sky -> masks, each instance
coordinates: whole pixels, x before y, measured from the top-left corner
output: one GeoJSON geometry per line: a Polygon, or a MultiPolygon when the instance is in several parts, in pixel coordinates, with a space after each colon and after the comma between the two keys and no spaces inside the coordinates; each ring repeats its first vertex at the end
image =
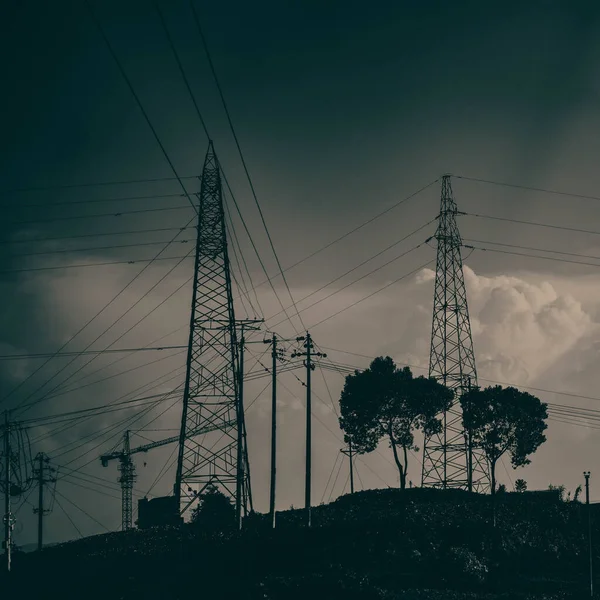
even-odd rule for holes
{"type": "MultiPolygon", "coordinates": [[[[259,302],[236,298],[237,316],[264,316],[268,328],[289,339],[306,327],[330,360],[365,368],[371,357],[387,354],[424,375],[428,363],[435,257],[433,242],[442,174],[451,173],[464,243],[465,275],[480,384],[498,381],[570,394],[535,391],[543,401],[597,409],[600,318],[598,260],[573,255],[600,256],[596,157],[599,153],[600,7],[591,2],[371,2],[305,1],[301,3],[195,3],[256,193],[283,268],[317,253],[285,273],[303,320],[287,321],[269,284],[256,287],[259,302]],[[323,250],[326,246],[389,208],[388,212],[323,250]],[[563,191],[571,196],[523,188],[563,191]]],[[[186,344],[191,290],[193,231],[193,209],[173,172],[84,3],[62,0],[52,5],[33,1],[3,3],[0,22],[7,92],[0,99],[0,203],[4,211],[0,226],[0,355],[28,354],[186,344]],[[157,262],[147,262],[177,233],[176,240],[157,262]]],[[[181,406],[175,395],[154,410],[128,409],[73,423],[31,427],[32,452],[46,451],[59,468],[55,506],[46,521],[48,542],[117,529],[121,520],[117,465],[101,466],[97,457],[119,445],[128,418],[137,445],[176,434],[181,406]]],[[[196,192],[208,141],[153,2],[95,1],[95,13],[186,192],[196,192]]],[[[20,418],[29,419],[170,391],[183,381],[184,349],[0,361],[0,398],[5,407],[33,404],[20,418]]],[[[157,2],[236,200],[226,191],[227,208],[254,286],[267,279],[239,216],[236,203],[270,278],[277,274],[276,266],[187,1],[157,2]]],[[[524,470],[500,469],[499,479],[508,486],[520,476],[538,490],[559,483],[574,491],[585,470],[592,470],[592,500],[600,501],[594,482],[596,430],[550,420],[547,440],[524,470]]],[[[327,501],[347,490],[347,463],[341,464],[341,437],[336,414],[343,376],[320,369],[315,376],[314,502],[327,501]]],[[[278,509],[303,504],[304,412],[303,371],[281,374],[278,509]]],[[[270,393],[267,377],[247,382],[249,450],[256,507],[268,509],[270,393]]],[[[173,444],[136,457],[136,497],[171,493],[173,444]]],[[[395,486],[398,480],[388,447],[356,461],[361,487],[395,486]]],[[[33,494],[18,508],[17,543],[34,542],[33,494]]],[[[262,333],[249,344],[247,370],[261,369],[262,333]]],[[[280,277],[272,282],[286,309],[292,303],[280,277]]],[[[409,466],[409,480],[419,482],[419,453],[409,466]]],[[[240,281],[243,272],[234,260],[233,272],[240,281]]]]}

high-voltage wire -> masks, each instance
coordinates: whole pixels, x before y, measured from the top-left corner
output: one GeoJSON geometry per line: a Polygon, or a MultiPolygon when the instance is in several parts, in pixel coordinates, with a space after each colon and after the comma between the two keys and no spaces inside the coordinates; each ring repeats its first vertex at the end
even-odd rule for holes
{"type": "Polygon", "coordinates": [[[82,533],[65,509],[64,509],[62,505],[57,498],[55,499],[56,503],[72,525],[75,529],[80,537],[80,539],[84,537],[82,533]]]}
{"type": "Polygon", "coordinates": [[[183,210],[189,210],[190,206],[186,205],[185,206],[181,206],[157,208],[141,209],[137,210],[116,212],[98,214],[82,215],[74,215],[59,217],[55,217],[47,219],[35,219],[24,221],[9,222],[5,224],[12,227],[15,226],[28,225],[38,223],[47,223],[90,218],[90,219],[114,217],[120,217],[128,215],[183,210]]]}
{"type": "MultiPolygon", "coordinates": [[[[434,222],[437,219],[432,219],[388,246],[329,282],[298,300],[298,304],[311,297],[351,273],[393,248],[422,230],[434,222]]],[[[348,285],[352,285],[372,274],[420,247],[423,244],[419,244],[406,252],[401,254],[352,282],[348,285]]],[[[279,315],[283,311],[279,311],[267,319],[267,322],[279,315]]],[[[303,309],[300,312],[304,311],[318,303],[317,302],[303,309]]],[[[349,286],[346,286],[334,292],[335,294],[349,286]]],[[[319,301],[320,302],[334,294],[330,295],[319,301]]],[[[277,327],[278,323],[272,327],[277,327]]]]}
{"type": "MultiPolygon", "coordinates": [[[[548,393],[589,400],[600,401],[600,397],[595,397],[567,392],[548,389],[507,382],[504,381],[492,380],[488,378],[478,377],[480,380],[499,385],[516,387],[541,392],[548,393]]],[[[338,352],[372,360],[376,357],[372,356],[330,347],[322,346],[322,348],[334,352],[338,352]]],[[[427,371],[427,367],[416,365],[406,364],[411,368],[427,371]]],[[[363,368],[353,365],[340,365],[353,370],[360,370],[363,368]]]]}
{"type": "MultiPolygon", "coordinates": [[[[313,257],[324,251],[332,246],[383,216],[409,200],[415,197],[436,183],[440,179],[436,179],[395,203],[383,211],[365,221],[337,238],[284,269],[285,273],[289,271],[313,257]]],[[[260,287],[270,280],[265,280],[255,286],[256,287],[260,287]]]]}
{"type": "MultiPolygon", "coordinates": [[[[110,325],[106,328],[91,342],[86,346],[85,351],[95,344],[100,339],[145,298],[180,265],[182,261],[193,253],[193,249],[176,264],[164,275],[132,305],[110,325]]],[[[182,284],[172,293],[157,306],[147,313],[124,333],[106,347],[108,349],[122,338],[151,314],[159,307],[187,284],[189,280],[182,284]]],[[[68,381],[76,374],[96,359],[98,355],[96,355],[72,373],[51,390],[47,393],[51,394],[68,381]]],[[[41,386],[27,396],[25,401],[29,399],[44,387],[58,375],[74,362],[75,358],[65,365],[41,386]]],[[[38,400],[43,400],[43,397],[38,400]]]]}
{"type": "Polygon", "coordinates": [[[575,261],[567,259],[561,259],[554,257],[536,255],[511,251],[503,250],[496,248],[489,248],[473,246],[466,246],[483,252],[491,252],[508,255],[525,257],[557,262],[587,266],[591,266],[596,267],[600,266],[600,263],[592,263],[579,261],[575,261]]]}
{"type": "Polygon", "coordinates": [[[435,259],[431,259],[412,270],[373,292],[362,298],[343,308],[323,319],[312,325],[311,328],[312,329],[333,318],[355,306],[403,280],[435,262],[435,259]]]}
{"type": "MultiPolygon", "coordinates": [[[[184,353],[185,349],[171,355],[163,356],[156,360],[145,363],[101,378],[76,387],[73,387],[51,394],[44,395],[44,399],[48,400],[73,393],[100,383],[102,383],[133,372],[176,357],[184,353]]],[[[169,375],[182,368],[181,364],[167,373],[161,375],[156,379],[152,381],[152,383],[169,375]]],[[[21,406],[22,409],[28,408],[34,405],[38,404],[38,399],[32,402],[21,406]]],[[[104,366],[92,373],[93,374],[106,369],[109,366],[104,366]]],[[[88,376],[78,379],[77,382],[81,382],[88,376]]],[[[151,384],[144,384],[140,387],[145,387],[151,384]]]]}
{"type": "Polygon", "coordinates": [[[0,274],[7,275],[18,273],[68,269],[96,267],[118,265],[135,265],[145,263],[152,264],[156,262],[168,260],[181,260],[189,258],[189,255],[181,256],[165,257],[159,258],[124,260],[68,265],[64,265],[40,267],[23,268],[6,270],[0,270],[0,274]]]}
{"type": "Polygon", "coordinates": [[[110,53],[129,89],[134,99],[162,152],[172,171],[194,211],[198,211],[190,197],[189,193],[184,185],[182,180],[158,135],[158,134],[150,119],[123,66],[94,11],[91,0],[85,0],[92,19],[96,26],[110,53]]]}
{"type": "MultiPolygon", "coordinates": [[[[209,141],[212,143],[212,139],[209,133],[205,120],[202,115],[179,55],[169,31],[163,15],[157,3],[154,1],[154,7],[158,13],[161,24],[168,42],[189,95],[191,99],[202,127],[209,141]]],[[[221,164],[219,162],[219,168],[233,201],[238,214],[261,266],[267,278],[269,278],[268,273],[252,237],[249,231],[225,172],[221,164]]],[[[276,290],[271,283],[271,287],[279,303],[283,309],[283,305],[276,290]]],[[[242,258],[251,283],[252,281],[246,263],[245,259],[242,252],[242,258]]],[[[290,320],[291,325],[295,328],[294,323],[290,320]]],[[[257,296],[256,298],[258,306],[260,307],[257,296]]],[[[230,216],[230,220],[233,226],[233,222],[230,216]]],[[[256,286],[252,288],[254,290],[256,286]]]]}
{"type": "Polygon", "coordinates": [[[136,179],[102,182],[90,182],[71,184],[63,184],[6,189],[2,190],[1,193],[4,197],[9,194],[36,191],[46,191],[90,187],[97,187],[146,183],[151,183],[192,179],[197,179],[198,175],[191,175],[187,176],[169,177],[143,179],[136,179]]]}
{"type": "Polygon", "coordinates": [[[60,492],[57,490],[54,492],[59,495],[63,500],[65,500],[75,508],[76,508],[85,515],[109,533],[111,532],[106,526],[93,517],[86,511],[82,508],[70,500],[60,492]]]}
{"type": "MultiPolygon", "coordinates": [[[[181,231],[178,231],[173,237],[140,271],[92,317],[74,334],[60,347],[58,348],[57,353],[63,350],[108,308],[150,267],[170,245],[180,235],[181,231]]],[[[42,369],[53,358],[49,358],[31,373],[16,386],[11,389],[7,394],[2,397],[0,403],[4,402],[14,393],[24,385],[42,369]]],[[[184,226],[186,227],[193,221],[191,220],[184,226]]]]}
{"type": "Polygon", "coordinates": [[[40,243],[52,241],[57,241],[77,239],[86,239],[96,237],[109,237],[123,235],[130,235],[151,233],[160,232],[184,231],[190,229],[189,225],[182,227],[156,228],[116,232],[108,232],[81,234],[77,235],[39,238],[34,238],[14,240],[0,240],[0,244],[23,244],[40,243]]]}
{"type": "Polygon", "coordinates": [[[187,346],[167,346],[163,347],[150,347],[95,350],[75,351],[56,353],[33,353],[0,355],[0,361],[43,358],[52,357],[65,357],[90,355],[109,354],[129,352],[133,353],[151,351],[165,351],[177,349],[185,349],[187,346]]]}
{"type": "Polygon", "coordinates": [[[456,178],[475,182],[490,184],[497,186],[507,187],[545,193],[549,194],[575,198],[588,199],[600,201],[600,197],[597,196],[587,195],[577,193],[560,191],[529,186],[509,183],[477,178],[459,175],[455,175],[456,178]]]}
{"type": "MultiPolygon", "coordinates": [[[[11,258],[18,259],[25,257],[37,256],[55,254],[68,254],[80,252],[85,252],[92,253],[100,251],[113,250],[119,249],[143,247],[168,244],[168,241],[161,240],[153,242],[144,242],[132,244],[126,244],[95,247],[74,248],[49,250],[27,253],[17,253],[12,255],[11,258]]],[[[178,240],[176,244],[185,244],[191,241],[186,239],[184,240],[178,240]]]]}
{"type": "Polygon", "coordinates": [[[116,202],[125,202],[152,199],[175,198],[175,197],[184,198],[186,196],[180,193],[174,194],[160,194],[129,196],[96,199],[74,200],[44,203],[18,203],[14,208],[20,209],[23,208],[51,208],[59,206],[65,206],[85,204],[105,203],[116,202]]]}
{"type": "Polygon", "coordinates": [[[273,254],[275,258],[281,276],[293,305],[296,310],[296,314],[304,330],[306,329],[295,302],[278,256],[261,207],[258,198],[253,181],[248,168],[229,110],[212,58],[208,45],[201,26],[199,17],[196,10],[193,0],[190,0],[190,5],[195,23],[219,94],[229,125],[231,131],[250,187],[255,204],[257,208],[273,254]]]}
{"type": "Polygon", "coordinates": [[[546,223],[542,223],[534,221],[529,221],[497,216],[465,212],[460,212],[461,215],[491,220],[500,221],[533,226],[537,227],[554,229],[594,235],[600,235],[600,231],[583,229],[546,223]]]}
{"type": "MultiPolygon", "coordinates": [[[[600,260],[600,256],[589,255],[548,249],[511,244],[484,240],[464,239],[464,241],[475,243],[488,244],[505,247],[549,253],[575,257],[600,260]]],[[[523,255],[525,256],[538,257],[534,255],[523,255]]],[[[577,264],[589,264],[587,263],[574,263],[577,264]]],[[[485,248],[480,248],[483,250],[488,250],[485,248]]],[[[571,262],[569,261],[560,261],[563,262],[571,262]]]]}

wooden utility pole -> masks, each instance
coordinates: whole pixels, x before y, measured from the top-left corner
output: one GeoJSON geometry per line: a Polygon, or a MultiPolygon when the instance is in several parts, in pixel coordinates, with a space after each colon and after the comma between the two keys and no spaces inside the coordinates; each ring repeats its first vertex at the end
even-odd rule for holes
{"type": "Polygon", "coordinates": [[[593,597],[593,563],[592,540],[591,517],[590,497],[589,492],[589,485],[590,471],[584,472],[586,493],[586,505],[588,520],[588,538],[589,560],[589,571],[590,597],[593,597]]]}
{"type": "Polygon", "coordinates": [[[271,463],[270,486],[270,516],[273,529],[276,525],[276,436],[277,420],[276,418],[277,406],[277,339],[276,334],[273,334],[271,342],[272,346],[272,404],[271,443],[271,463]]]}
{"type": "Polygon", "coordinates": [[[236,409],[237,421],[237,464],[236,487],[236,522],[238,529],[242,530],[242,523],[244,512],[247,512],[247,504],[246,500],[251,498],[249,478],[249,472],[245,470],[250,468],[247,459],[247,452],[245,434],[244,393],[244,382],[245,338],[245,332],[248,330],[259,330],[256,324],[264,322],[262,320],[241,320],[236,322],[239,324],[241,333],[238,348],[239,352],[238,357],[239,361],[238,370],[238,400],[236,409]],[[243,483],[248,482],[246,486],[243,483]]]}
{"type": "Polygon", "coordinates": [[[306,336],[296,338],[296,341],[304,341],[305,352],[295,352],[291,356],[302,356],[307,357],[303,364],[306,368],[306,454],[305,481],[305,506],[307,521],[307,526],[311,528],[311,473],[312,451],[312,426],[311,385],[311,373],[315,366],[312,361],[313,357],[326,357],[327,355],[323,353],[313,352],[313,343],[310,335],[307,331],[306,336]]]}
{"type": "Polygon", "coordinates": [[[12,530],[13,524],[11,510],[11,478],[10,474],[11,470],[11,455],[9,411],[5,410],[4,438],[4,457],[5,461],[4,470],[4,483],[5,505],[4,516],[3,520],[4,524],[4,548],[7,572],[11,572],[12,536],[12,530]]]}
{"type": "MultiPolygon", "coordinates": [[[[473,492],[473,448],[471,427],[466,429],[467,443],[467,487],[469,492],[473,492]]],[[[468,385],[467,388],[467,393],[471,392],[471,377],[467,376],[468,385]]],[[[470,409],[470,402],[469,407],[470,409]]]]}
{"type": "Polygon", "coordinates": [[[349,457],[350,480],[350,484],[351,494],[355,493],[354,492],[354,477],[353,460],[353,456],[354,452],[352,446],[352,441],[350,437],[348,443],[348,448],[341,449],[341,452],[349,457]]]}
{"type": "Polygon", "coordinates": [[[34,471],[34,476],[37,476],[38,490],[38,507],[33,509],[33,513],[38,515],[38,545],[37,549],[41,550],[43,546],[43,518],[49,511],[44,509],[44,488],[47,483],[55,482],[57,480],[49,475],[55,470],[49,466],[49,458],[42,452],[37,454],[35,459],[37,462],[37,467],[34,471]],[[46,472],[49,477],[46,477],[46,472]]]}

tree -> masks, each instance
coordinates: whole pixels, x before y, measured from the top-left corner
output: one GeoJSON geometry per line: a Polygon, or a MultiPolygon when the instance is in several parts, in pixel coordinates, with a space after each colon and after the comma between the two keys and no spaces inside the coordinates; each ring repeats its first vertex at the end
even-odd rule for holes
{"type": "Polygon", "coordinates": [[[191,522],[195,525],[200,527],[204,530],[219,531],[223,531],[232,528],[235,522],[235,509],[228,498],[215,486],[210,483],[199,497],[199,504],[193,511],[191,517],[191,522]]]}
{"type": "Polygon", "coordinates": [[[474,444],[482,448],[486,456],[490,470],[492,496],[496,491],[496,467],[499,460],[506,452],[510,455],[512,465],[515,469],[530,463],[529,458],[546,439],[544,432],[547,427],[545,421],[548,417],[546,404],[542,403],[537,397],[512,387],[493,386],[483,389],[474,388],[462,395],[460,399],[463,415],[463,423],[466,430],[470,431],[474,444]]]}
{"type": "Polygon", "coordinates": [[[515,481],[515,486],[514,484],[515,490],[516,492],[521,493],[525,492],[527,489],[527,482],[523,479],[520,478],[515,481]]]}
{"type": "Polygon", "coordinates": [[[398,369],[390,357],[377,357],[367,369],[347,376],[340,400],[341,416],[339,421],[347,444],[351,440],[354,451],[360,454],[371,452],[376,449],[381,439],[385,437],[388,439],[399,474],[401,488],[405,489],[407,480],[408,454],[410,450],[418,450],[414,442],[414,431],[418,429],[429,435],[441,431],[441,421],[435,417],[451,406],[453,398],[453,392],[433,379],[422,377],[414,378],[409,368],[398,369]]]}

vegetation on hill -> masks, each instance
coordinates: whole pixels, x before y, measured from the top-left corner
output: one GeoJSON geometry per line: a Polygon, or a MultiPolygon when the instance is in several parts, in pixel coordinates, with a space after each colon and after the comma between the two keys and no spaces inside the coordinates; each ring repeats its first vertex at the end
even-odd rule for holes
{"type": "Polygon", "coordinates": [[[314,508],[312,530],[305,529],[303,510],[289,510],[278,514],[277,529],[270,529],[267,516],[255,514],[246,520],[243,532],[221,531],[190,524],[182,527],[101,535],[17,557],[10,581],[0,579],[3,591],[8,583],[18,589],[21,599],[51,594],[64,600],[86,598],[168,599],[198,597],[263,599],[332,598],[399,600],[567,599],[584,597],[586,588],[587,554],[585,505],[561,500],[560,489],[543,492],[503,493],[497,495],[497,528],[492,528],[490,497],[458,491],[413,488],[406,490],[371,490],[341,497],[336,502],[314,508]]]}

